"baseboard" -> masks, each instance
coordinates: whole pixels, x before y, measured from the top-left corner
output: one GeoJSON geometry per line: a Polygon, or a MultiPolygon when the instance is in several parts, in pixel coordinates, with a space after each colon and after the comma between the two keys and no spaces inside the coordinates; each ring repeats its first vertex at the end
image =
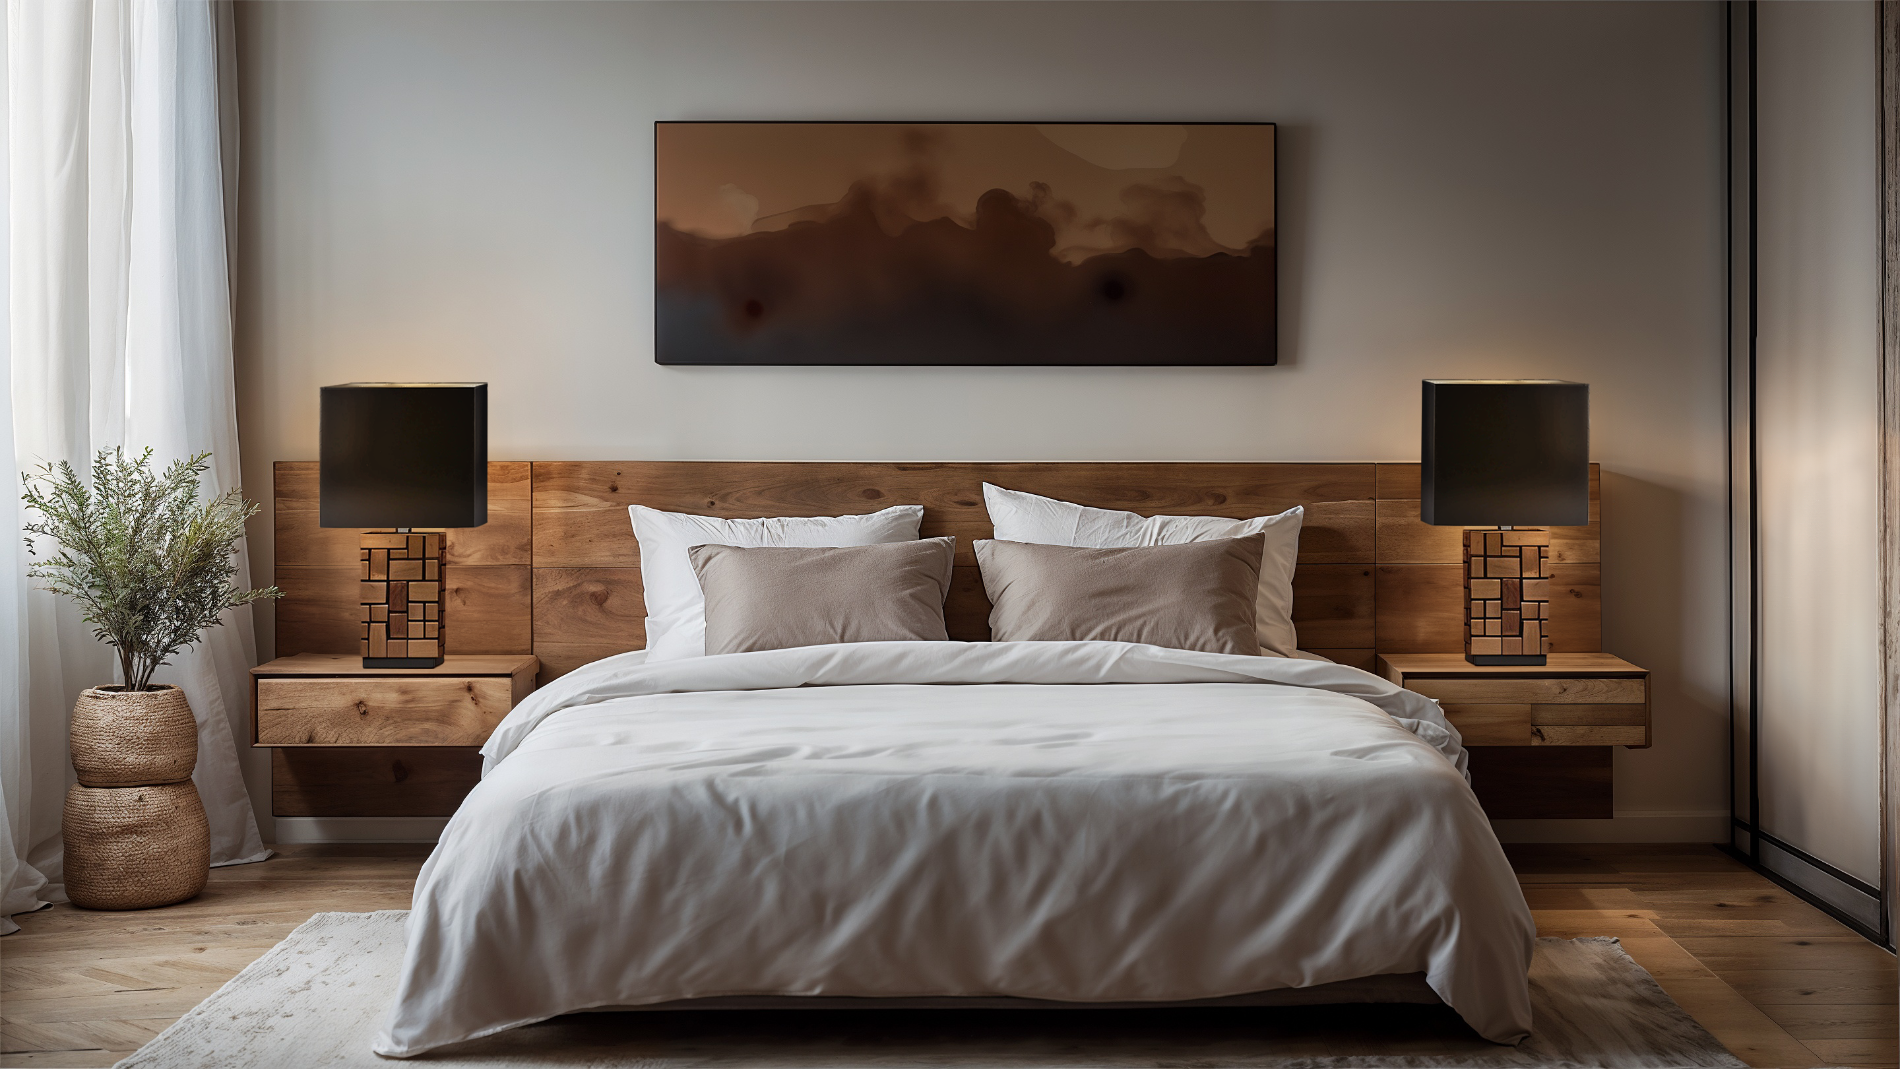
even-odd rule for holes
{"type": "Polygon", "coordinates": [[[1758,859],[1750,860],[1750,830],[1738,819],[1734,823],[1732,848],[1737,856],[1760,869],[1772,879],[1810,901],[1876,943],[1892,948],[1892,941],[1883,931],[1883,905],[1879,889],[1767,834],[1763,834],[1758,859]]]}
{"type": "Polygon", "coordinates": [[[1725,842],[1729,837],[1730,813],[1724,811],[1624,811],[1609,819],[1529,819],[1495,820],[1491,822],[1500,841],[1507,843],[1658,843],[1663,842],[1714,843],[1725,842]]]}
{"type": "Polygon", "coordinates": [[[444,817],[280,817],[275,818],[275,841],[282,844],[419,842],[430,843],[437,841],[449,818],[444,817]]]}

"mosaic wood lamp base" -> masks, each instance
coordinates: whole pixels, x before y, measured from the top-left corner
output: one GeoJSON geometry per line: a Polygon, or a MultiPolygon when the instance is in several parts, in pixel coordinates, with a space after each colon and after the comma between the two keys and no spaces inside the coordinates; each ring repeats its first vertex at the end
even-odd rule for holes
{"type": "Polygon", "coordinates": [[[364,668],[433,668],[443,663],[443,640],[441,557],[444,534],[440,532],[419,533],[386,529],[366,531],[361,538],[361,652],[364,668]]]}
{"type": "Polygon", "coordinates": [[[1465,582],[1467,599],[1466,660],[1471,664],[1541,666],[1547,663],[1550,610],[1550,532],[1546,529],[1513,529],[1467,530],[1465,540],[1465,582]]]}

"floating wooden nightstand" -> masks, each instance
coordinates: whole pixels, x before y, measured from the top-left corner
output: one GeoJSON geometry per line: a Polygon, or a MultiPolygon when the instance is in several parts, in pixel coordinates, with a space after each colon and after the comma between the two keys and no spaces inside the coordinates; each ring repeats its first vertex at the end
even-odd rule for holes
{"type": "Polygon", "coordinates": [[[359,656],[304,654],[272,661],[252,670],[253,746],[264,747],[479,747],[514,704],[532,691],[539,661],[531,655],[449,655],[438,668],[362,668],[359,656]]]}
{"type": "Polygon", "coordinates": [[[1649,672],[1608,653],[1549,654],[1546,666],[1474,665],[1458,654],[1391,654],[1378,657],[1378,672],[1391,682],[1438,700],[1469,751],[1473,786],[1488,814],[1495,818],[1609,818],[1614,816],[1611,747],[1643,748],[1650,744],[1651,713],[1649,672]]]}

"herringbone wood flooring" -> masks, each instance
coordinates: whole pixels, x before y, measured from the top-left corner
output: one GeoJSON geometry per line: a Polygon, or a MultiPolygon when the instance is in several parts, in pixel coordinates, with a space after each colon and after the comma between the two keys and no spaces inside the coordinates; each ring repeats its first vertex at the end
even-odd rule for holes
{"type": "MultiPolygon", "coordinates": [[[[1541,846],[1509,848],[1543,935],[1616,935],[1672,996],[1738,1055],[1754,1066],[1896,1066],[1899,996],[1894,958],[1712,848],[1697,846],[1541,846]]],[[[109,1066],[150,1038],[316,912],[405,908],[426,848],[400,846],[292,847],[262,864],[214,870],[207,892],[191,902],[153,912],[95,913],[62,906],[16,918],[25,930],[0,942],[0,1066],[109,1066]]]]}

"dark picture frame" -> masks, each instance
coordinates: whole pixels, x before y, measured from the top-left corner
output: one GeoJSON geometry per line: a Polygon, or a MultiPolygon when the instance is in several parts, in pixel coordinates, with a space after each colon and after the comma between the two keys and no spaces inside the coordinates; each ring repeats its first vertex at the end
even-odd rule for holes
{"type": "Polygon", "coordinates": [[[665,365],[1271,366],[1277,360],[1277,129],[1274,123],[782,122],[655,122],[655,358],[665,365]]]}

